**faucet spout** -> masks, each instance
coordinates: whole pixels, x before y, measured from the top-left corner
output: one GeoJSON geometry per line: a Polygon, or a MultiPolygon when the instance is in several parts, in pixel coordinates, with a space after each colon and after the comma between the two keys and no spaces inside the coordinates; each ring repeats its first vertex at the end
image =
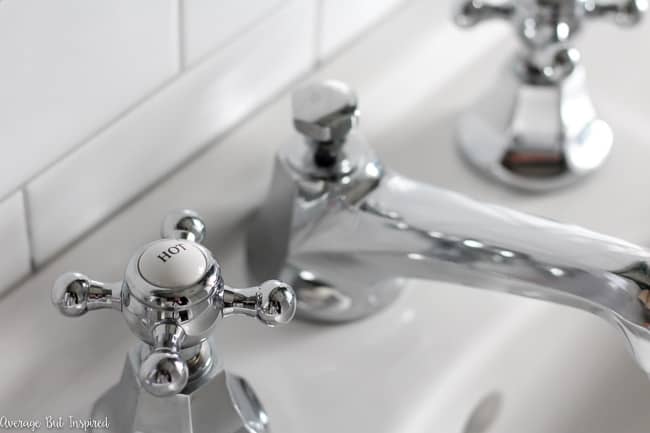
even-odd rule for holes
{"type": "Polygon", "coordinates": [[[297,292],[300,317],[329,322],[343,322],[362,318],[380,310],[396,299],[406,279],[415,278],[452,283],[548,301],[580,309],[602,317],[622,332],[640,366],[650,375],[650,311],[646,306],[650,291],[650,250],[576,226],[567,225],[493,205],[484,204],[456,193],[414,181],[384,169],[359,136],[348,154],[355,162],[353,172],[329,177],[316,175],[301,146],[289,146],[279,153],[269,198],[261,210],[249,238],[249,264],[257,277],[288,279],[297,292]]]}
{"type": "Polygon", "coordinates": [[[640,367],[650,375],[650,251],[630,243],[581,228],[482,203],[455,193],[414,181],[385,169],[356,127],[358,115],[356,95],[341,82],[326,82],[306,87],[293,95],[294,122],[307,141],[288,143],[278,152],[270,192],[249,234],[248,252],[250,269],[259,279],[278,278],[289,282],[297,293],[299,317],[334,323],[360,319],[379,311],[397,298],[406,280],[414,278],[445,282],[539,299],[583,310],[605,319],[621,332],[640,367]]]}

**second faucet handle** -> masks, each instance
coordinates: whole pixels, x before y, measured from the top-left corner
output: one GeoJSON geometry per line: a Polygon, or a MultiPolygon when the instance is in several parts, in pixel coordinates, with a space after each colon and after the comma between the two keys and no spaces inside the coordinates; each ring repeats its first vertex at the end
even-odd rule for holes
{"type": "Polygon", "coordinates": [[[611,18],[617,24],[621,26],[630,26],[638,24],[642,19],[649,6],[648,0],[630,0],[610,1],[584,0],[584,8],[588,16],[595,17],[600,17],[611,18]]]}
{"type": "Polygon", "coordinates": [[[615,23],[624,26],[634,25],[640,22],[648,8],[648,0],[609,0],[605,1],[591,0],[529,0],[498,2],[492,2],[481,0],[458,0],[454,17],[457,24],[462,27],[470,27],[488,19],[499,18],[513,21],[517,28],[518,36],[529,45],[535,48],[543,48],[548,45],[565,42],[571,38],[581,27],[583,18],[612,18],[615,23]]]}

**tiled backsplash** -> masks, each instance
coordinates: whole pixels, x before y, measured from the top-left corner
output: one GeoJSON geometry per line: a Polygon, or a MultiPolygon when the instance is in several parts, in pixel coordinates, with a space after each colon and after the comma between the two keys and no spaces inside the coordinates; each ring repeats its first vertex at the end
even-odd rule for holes
{"type": "Polygon", "coordinates": [[[296,79],[335,52],[405,0],[157,0],[90,2],[83,0],[59,0],[53,3],[34,0],[1,0],[0,5],[0,53],[3,73],[0,83],[0,143],[4,155],[0,160],[0,240],[10,247],[0,261],[0,294],[107,218],[222,133],[296,79]]]}

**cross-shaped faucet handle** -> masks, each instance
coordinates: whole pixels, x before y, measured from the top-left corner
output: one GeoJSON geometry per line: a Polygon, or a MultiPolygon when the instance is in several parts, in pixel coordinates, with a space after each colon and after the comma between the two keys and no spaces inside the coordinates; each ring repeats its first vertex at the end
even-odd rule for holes
{"type": "Polygon", "coordinates": [[[209,250],[199,243],[205,235],[205,225],[198,215],[190,211],[175,211],[164,220],[162,230],[163,238],[141,247],[130,259],[123,281],[115,283],[102,283],[77,273],[67,273],[58,278],[52,290],[52,301],[65,316],[80,316],[91,310],[106,308],[121,311],[130,328],[151,350],[141,364],[139,378],[145,389],[157,396],[176,394],[184,388],[188,380],[188,368],[180,351],[199,347],[209,336],[219,319],[236,315],[254,317],[268,326],[286,324],[293,318],[296,310],[296,296],[291,287],[274,279],[250,288],[232,288],[224,284],[220,266],[209,250]]]}
{"type": "Polygon", "coordinates": [[[608,18],[622,26],[629,26],[639,23],[648,7],[648,0],[529,0],[492,2],[481,0],[460,0],[457,4],[455,14],[455,22],[462,27],[470,27],[486,20],[497,18],[508,20],[515,25],[519,37],[529,46],[535,48],[542,48],[548,44],[567,42],[581,28],[584,18],[608,18]]]}

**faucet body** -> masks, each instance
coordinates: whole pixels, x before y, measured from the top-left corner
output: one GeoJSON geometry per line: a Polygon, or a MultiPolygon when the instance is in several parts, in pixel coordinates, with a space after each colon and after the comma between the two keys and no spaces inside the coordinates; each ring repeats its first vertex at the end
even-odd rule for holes
{"type": "Polygon", "coordinates": [[[496,2],[472,0],[458,0],[455,19],[460,27],[471,27],[487,20],[498,19],[508,22],[513,28],[521,48],[507,64],[495,83],[458,121],[457,140],[465,159],[485,174],[519,189],[542,191],[566,186],[593,172],[603,165],[611,151],[614,137],[610,126],[598,116],[588,91],[586,72],[574,43],[587,21],[597,18],[606,18],[623,27],[629,27],[640,23],[648,6],[648,0],[525,0],[496,2]]]}
{"type": "Polygon", "coordinates": [[[194,350],[182,355],[187,363],[191,365],[189,381],[183,392],[163,397],[156,396],[145,390],[138,376],[144,361],[151,351],[147,344],[140,343],[133,347],[127,355],[122,374],[118,382],[101,395],[92,407],[91,418],[97,420],[107,419],[110,424],[106,429],[93,429],[92,432],[113,432],[117,433],[132,432],[146,433],[213,432],[236,433],[269,432],[268,415],[254,390],[246,379],[224,369],[223,363],[216,355],[217,345],[211,337],[194,350]]]}
{"type": "Polygon", "coordinates": [[[285,145],[278,153],[269,194],[249,235],[249,265],[256,278],[282,278],[293,286],[298,298],[298,316],[306,319],[334,323],[360,319],[378,312],[397,298],[407,278],[441,281],[544,300],[581,309],[604,318],[621,331],[640,366],[650,374],[650,335],[647,310],[650,252],[638,246],[575,226],[565,225],[493,205],[483,204],[458,194],[411,180],[385,168],[358,132],[352,129],[342,147],[340,164],[323,168],[316,164],[310,147],[299,141],[285,145]]]}

